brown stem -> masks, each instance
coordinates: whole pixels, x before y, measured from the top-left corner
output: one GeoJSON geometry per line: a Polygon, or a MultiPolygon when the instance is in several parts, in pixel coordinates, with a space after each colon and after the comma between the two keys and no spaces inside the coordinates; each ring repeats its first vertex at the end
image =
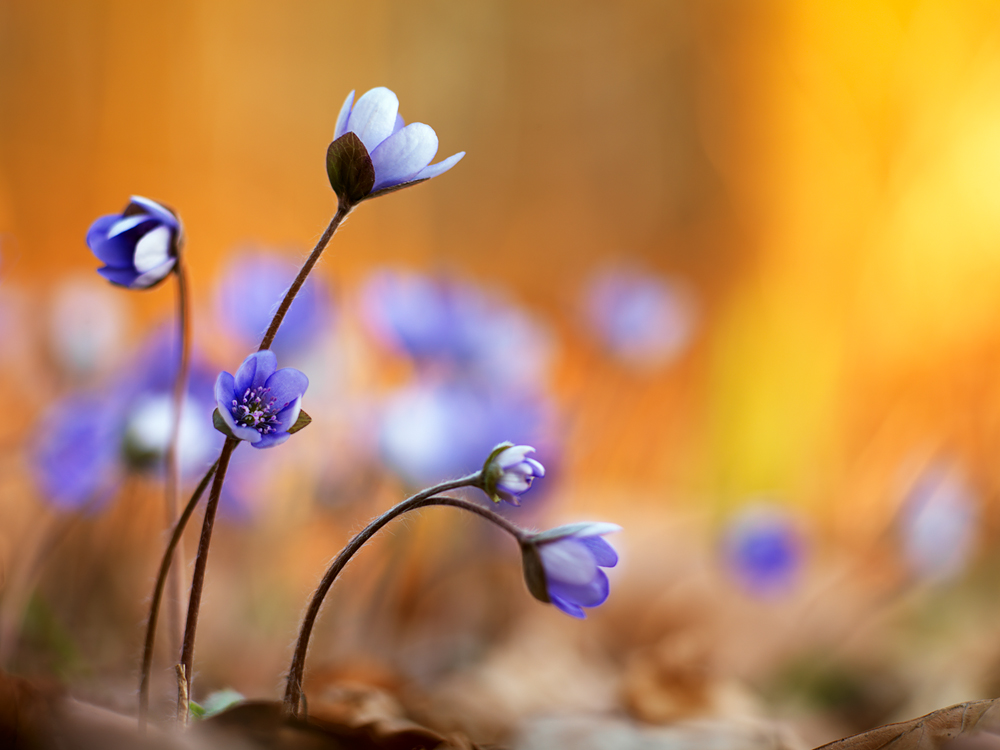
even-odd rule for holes
{"type": "MultiPolygon", "coordinates": [[[[171,431],[165,459],[165,496],[166,528],[172,528],[176,524],[180,508],[179,487],[180,483],[179,451],[181,422],[189,372],[190,346],[190,326],[188,280],[183,255],[179,254],[174,271],[177,282],[177,315],[179,348],[179,359],[173,387],[173,407],[171,431]]],[[[184,558],[183,541],[181,537],[173,554],[174,558],[169,567],[168,584],[171,593],[167,600],[167,615],[170,653],[177,653],[180,647],[183,629],[181,605],[184,593],[181,562],[184,558]]]]}
{"type": "Polygon", "coordinates": [[[150,675],[158,614],[168,574],[175,556],[175,550],[179,547],[186,525],[205,490],[218,465],[217,460],[203,477],[174,527],[172,534],[161,560],[150,604],[140,672],[138,721],[140,733],[144,732],[148,711],[150,675]]]}
{"type": "Polygon", "coordinates": [[[373,520],[347,544],[330,565],[313,595],[300,627],[292,660],[286,680],[286,688],[283,703],[285,716],[297,716],[302,698],[302,682],[306,657],[311,633],[323,603],[336,578],[354,555],[380,530],[392,520],[410,511],[433,505],[442,505],[460,508],[477,514],[499,526],[519,540],[524,538],[525,532],[517,526],[495,512],[474,502],[456,498],[436,496],[443,492],[462,487],[478,485],[481,474],[477,473],[460,479],[446,482],[425,490],[403,501],[373,520]]]}
{"type": "Polygon", "coordinates": [[[336,213],[288,290],[273,318],[271,323],[260,344],[258,351],[270,348],[281,324],[292,302],[339,226],[353,209],[353,204],[341,202],[336,213]]]}
{"type": "MultiPolygon", "coordinates": [[[[217,509],[222,487],[232,454],[240,441],[230,437],[225,442],[218,460],[215,475],[206,509],[197,553],[189,598],[186,623],[180,660],[186,679],[187,695],[191,695],[193,655],[197,623],[204,583],[209,548],[217,509]]],[[[185,702],[184,713],[177,718],[183,723],[186,718],[187,707],[185,702]]]]}

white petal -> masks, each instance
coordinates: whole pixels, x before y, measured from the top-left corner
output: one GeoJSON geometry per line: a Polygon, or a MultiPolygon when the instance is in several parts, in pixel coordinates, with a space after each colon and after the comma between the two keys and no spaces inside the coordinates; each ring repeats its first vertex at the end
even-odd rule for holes
{"type": "Polygon", "coordinates": [[[172,230],[165,226],[160,226],[148,232],[136,243],[133,259],[135,269],[141,274],[163,265],[170,257],[172,230]]]}
{"type": "Polygon", "coordinates": [[[371,90],[362,95],[352,109],[347,125],[347,131],[355,133],[370,153],[392,133],[398,111],[398,99],[392,91],[382,86],[371,90]]]}
{"type": "Polygon", "coordinates": [[[455,154],[440,162],[428,166],[424,168],[413,177],[414,180],[429,179],[437,176],[449,170],[464,157],[465,153],[464,151],[455,154]]]}
{"type": "Polygon", "coordinates": [[[433,159],[438,147],[438,139],[432,128],[422,123],[412,123],[388,138],[375,149],[371,156],[376,176],[376,180],[373,190],[402,183],[410,179],[433,159]]]}
{"type": "Polygon", "coordinates": [[[334,136],[334,140],[342,136],[346,131],[348,120],[354,100],[355,91],[353,89],[345,100],[339,113],[335,128],[334,136]]]}
{"type": "Polygon", "coordinates": [[[155,284],[167,276],[175,266],[176,258],[169,258],[166,262],[144,273],[135,279],[129,286],[134,289],[145,289],[155,284]]]}
{"type": "Polygon", "coordinates": [[[539,554],[542,560],[547,578],[551,581],[557,581],[572,585],[583,585],[589,583],[596,575],[598,569],[594,557],[586,546],[573,539],[564,539],[553,543],[539,545],[539,554]]]}
{"type": "Polygon", "coordinates": [[[120,220],[113,225],[108,232],[107,239],[110,239],[127,231],[144,222],[152,220],[148,214],[134,214],[120,220]]]}

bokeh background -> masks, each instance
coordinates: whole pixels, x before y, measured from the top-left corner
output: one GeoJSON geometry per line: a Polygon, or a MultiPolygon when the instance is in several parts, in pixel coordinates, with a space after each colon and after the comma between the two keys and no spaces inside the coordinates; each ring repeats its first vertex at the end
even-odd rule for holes
{"type": "MultiPolygon", "coordinates": [[[[775,722],[808,745],[1000,690],[997,557],[1000,424],[1000,188],[1000,6],[977,0],[871,0],[835,3],[715,0],[401,2],[87,2],[0,3],[0,455],[0,654],[8,671],[61,678],[80,698],[130,712],[146,599],[164,537],[155,416],[169,373],[173,287],[135,294],[104,284],[82,239],[90,222],[141,194],[174,206],[185,222],[200,374],[193,379],[189,488],[213,458],[215,436],[204,431],[215,373],[236,368],[264,326],[253,315],[272,306],[336,208],[323,160],[344,95],[383,84],[398,93],[403,116],[436,129],[444,156],[464,149],[464,161],[432,182],[361,206],[334,239],[278,352],[309,374],[312,426],[285,447],[237,460],[212,561],[197,655],[199,697],[228,686],[250,697],[275,698],[300,610],[326,561],[365,520],[415,487],[476,468],[493,442],[506,438],[535,445],[548,472],[510,517],[537,527],[583,518],[621,523],[611,600],[580,624],[525,595],[514,545],[448,510],[429,511],[380,539],[348,571],[325,614],[311,658],[314,701],[346,682],[379,686],[425,724],[525,746],[583,715],[630,733],[680,721],[775,722]]],[[[158,653],[158,711],[170,711],[169,653],[158,653]]]]}

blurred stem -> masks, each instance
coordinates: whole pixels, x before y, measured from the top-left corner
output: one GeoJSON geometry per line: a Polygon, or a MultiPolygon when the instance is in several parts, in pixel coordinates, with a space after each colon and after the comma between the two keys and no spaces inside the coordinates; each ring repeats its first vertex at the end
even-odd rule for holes
{"type": "MultiPolygon", "coordinates": [[[[192,670],[194,647],[199,610],[204,584],[208,553],[216,514],[222,487],[232,454],[240,441],[228,436],[224,444],[216,466],[215,475],[205,513],[195,564],[190,593],[180,661],[185,673],[187,694],[191,696],[192,670]]],[[[184,711],[177,717],[183,724],[186,720],[187,707],[185,702],[184,711]]]]}
{"type": "MultiPolygon", "coordinates": [[[[144,732],[148,711],[150,675],[158,614],[167,578],[175,557],[175,552],[180,545],[186,525],[205,490],[218,465],[217,460],[209,469],[200,482],[180,517],[174,526],[172,534],[162,557],[150,603],[140,672],[138,721],[140,733],[144,732]]],[[[175,570],[179,580],[181,571],[175,570]]]]}
{"type": "MultiPolygon", "coordinates": [[[[173,388],[173,406],[171,432],[165,460],[165,496],[166,528],[172,528],[176,525],[180,508],[179,488],[180,484],[179,449],[181,420],[189,373],[190,345],[190,310],[188,277],[182,254],[179,250],[174,272],[177,283],[177,316],[179,351],[178,365],[173,388]]],[[[168,585],[170,593],[167,600],[168,634],[170,653],[178,653],[183,632],[181,603],[185,594],[180,561],[184,559],[183,538],[177,542],[173,560],[169,563],[168,585]]]]}
{"type": "Polygon", "coordinates": [[[337,577],[353,556],[379,531],[392,520],[410,511],[434,505],[455,507],[474,513],[490,521],[515,537],[520,542],[526,535],[522,529],[490,509],[473,502],[457,498],[436,496],[443,492],[463,487],[478,486],[481,480],[480,472],[465,477],[437,485],[408,498],[376,518],[352,539],[334,559],[314,593],[301,625],[287,678],[283,704],[285,716],[297,716],[302,698],[302,684],[305,662],[311,633],[325,598],[337,577]]]}
{"type": "Polygon", "coordinates": [[[270,325],[261,342],[258,351],[269,349],[286,314],[292,302],[339,226],[353,209],[353,203],[339,202],[337,211],[285,295],[272,320],[270,325]]]}

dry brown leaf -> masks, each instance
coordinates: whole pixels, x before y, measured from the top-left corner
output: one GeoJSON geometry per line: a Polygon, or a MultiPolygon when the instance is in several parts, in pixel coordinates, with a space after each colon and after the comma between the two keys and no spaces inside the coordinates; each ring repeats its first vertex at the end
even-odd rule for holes
{"type": "MultiPolygon", "coordinates": [[[[919,750],[946,750],[955,747],[954,742],[960,739],[969,739],[986,734],[1000,732],[1000,698],[959,704],[939,710],[913,720],[883,726],[849,737],[823,745],[815,750],[919,750]]],[[[963,747],[960,741],[956,747],[963,747]]]]}

